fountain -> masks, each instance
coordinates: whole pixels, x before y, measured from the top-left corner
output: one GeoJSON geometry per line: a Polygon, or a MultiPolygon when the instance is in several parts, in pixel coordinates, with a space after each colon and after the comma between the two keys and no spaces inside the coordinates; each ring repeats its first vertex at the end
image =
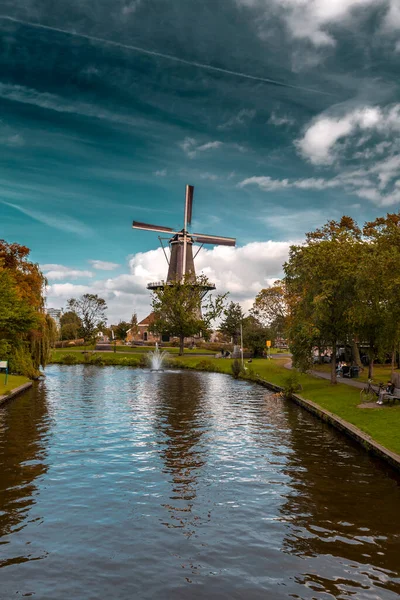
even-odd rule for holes
{"type": "Polygon", "coordinates": [[[148,355],[151,367],[151,371],[163,371],[162,364],[163,366],[163,362],[168,355],[169,354],[165,351],[160,352],[157,341],[156,343],[155,347],[155,351],[149,352],[148,355]]]}

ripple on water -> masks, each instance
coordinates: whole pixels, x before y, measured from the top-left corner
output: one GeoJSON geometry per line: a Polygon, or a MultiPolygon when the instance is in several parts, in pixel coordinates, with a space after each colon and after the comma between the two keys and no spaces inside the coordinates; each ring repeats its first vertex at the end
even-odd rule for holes
{"type": "Polygon", "coordinates": [[[127,368],[114,368],[51,366],[44,382],[0,411],[0,597],[8,598],[31,594],[42,600],[119,598],[124,599],[269,598],[389,600],[399,595],[400,516],[399,478],[346,439],[298,407],[277,399],[262,388],[218,374],[182,372],[151,373],[127,368]]]}

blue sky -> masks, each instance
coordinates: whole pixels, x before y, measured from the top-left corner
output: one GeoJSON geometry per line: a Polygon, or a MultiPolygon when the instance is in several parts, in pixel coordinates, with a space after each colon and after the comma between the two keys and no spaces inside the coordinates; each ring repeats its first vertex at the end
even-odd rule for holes
{"type": "Polygon", "coordinates": [[[110,320],[129,317],[134,309],[144,317],[148,307],[147,280],[165,276],[165,266],[156,235],[131,230],[132,219],[181,227],[185,184],[195,185],[194,227],[197,231],[237,237],[238,250],[213,248],[199,256],[198,267],[213,277],[221,291],[232,290],[232,297],[249,306],[257,290],[278,277],[290,242],[327,220],[347,213],[362,221],[399,208],[400,198],[400,95],[398,79],[400,56],[400,8],[398,0],[285,0],[105,0],[96,3],[86,0],[0,0],[0,130],[1,164],[0,213],[3,238],[30,246],[33,259],[41,264],[49,279],[49,305],[62,306],[67,298],[90,290],[103,294],[110,306],[110,320]]]}

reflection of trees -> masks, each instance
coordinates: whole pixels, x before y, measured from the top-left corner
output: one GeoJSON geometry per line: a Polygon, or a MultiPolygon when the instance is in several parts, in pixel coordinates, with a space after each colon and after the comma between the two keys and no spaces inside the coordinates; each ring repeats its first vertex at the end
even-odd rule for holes
{"type": "Polygon", "coordinates": [[[178,527],[185,528],[185,535],[189,536],[193,534],[193,529],[201,517],[193,514],[193,508],[197,492],[197,481],[200,469],[205,465],[205,448],[202,444],[202,437],[205,430],[205,411],[206,377],[193,373],[165,373],[159,375],[157,391],[157,404],[155,409],[156,419],[156,428],[163,434],[158,438],[162,448],[160,453],[165,466],[164,471],[171,475],[172,491],[170,498],[171,504],[164,505],[170,513],[170,522],[164,523],[169,527],[178,527]]]}
{"type": "MultiPolygon", "coordinates": [[[[49,424],[44,385],[40,383],[36,390],[27,393],[0,409],[0,538],[20,530],[30,508],[35,503],[34,495],[37,488],[34,481],[48,470],[44,462],[49,424]]],[[[23,560],[17,558],[0,562],[0,566],[23,560]]]]}
{"type": "MultiPolygon", "coordinates": [[[[361,449],[341,434],[295,406],[287,404],[286,411],[291,433],[291,446],[294,451],[288,455],[284,473],[290,476],[292,492],[288,494],[280,510],[283,520],[290,522],[290,534],[286,536],[283,550],[301,557],[327,556],[339,558],[347,564],[361,563],[391,570],[395,573],[399,571],[398,532],[394,531],[394,523],[398,522],[400,501],[399,477],[379,462],[372,459],[361,449]]],[[[329,577],[323,585],[324,575],[320,572],[320,577],[308,574],[302,583],[312,581],[316,586],[322,585],[336,598],[340,592],[340,586],[329,577]]]]}

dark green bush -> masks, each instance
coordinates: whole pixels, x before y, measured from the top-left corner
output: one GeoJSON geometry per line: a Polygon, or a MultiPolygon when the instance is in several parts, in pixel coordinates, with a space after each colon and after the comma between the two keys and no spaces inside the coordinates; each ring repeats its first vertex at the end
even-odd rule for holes
{"type": "Polygon", "coordinates": [[[238,379],[240,376],[242,372],[242,367],[241,362],[237,359],[235,359],[231,364],[231,368],[232,374],[235,379],[238,379]]]}
{"type": "Polygon", "coordinates": [[[59,359],[59,363],[67,365],[73,365],[78,363],[79,362],[78,357],[74,354],[70,353],[72,354],[66,354],[60,357],[59,359]]]}
{"type": "Polygon", "coordinates": [[[285,398],[290,399],[297,393],[303,389],[299,381],[299,377],[297,373],[293,372],[287,377],[285,379],[282,393],[285,398]]]}

